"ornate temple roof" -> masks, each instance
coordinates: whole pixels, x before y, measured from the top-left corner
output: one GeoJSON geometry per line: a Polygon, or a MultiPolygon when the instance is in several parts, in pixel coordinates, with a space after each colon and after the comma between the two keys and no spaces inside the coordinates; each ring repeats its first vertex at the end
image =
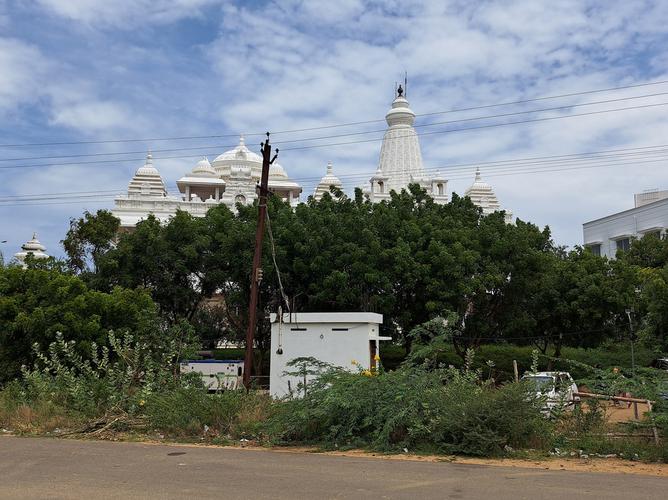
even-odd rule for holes
{"type": "Polygon", "coordinates": [[[245,144],[244,136],[242,135],[239,140],[239,144],[234,148],[223,153],[216,157],[213,162],[214,167],[221,162],[232,162],[245,161],[257,163],[261,166],[262,162],[262,157],[258,154],[251,151],[245,144]]]}
{"type": "Polygon", "coordinates": [[[211,165],[207,157],[205,157],[196,164],[192,171],[191,175],[198,177],[216,177],[217,175],[215,170],[211,165]]]}
{"type": "Polygon", "coordinates": [[[296,182],[290,179],[282,166],[277,163],[273,163],[270,167],[269,172],[268,183],[269,189],[282,189],[299,190],[301,193],[301,186],[296,182]]]}
{"type": "Polygon", "coordinates": [[[388,127],[383,139],[377,173],[387,178],[386,189],[399,192],[415,179],[421,179],[425,177],[419,141],[413,125],[415,118],[415,113],[410,109],[409,104],[403,93],[403,89],[400,85],[390,110],[386,115],[386,120],[388,127]]]}
{"type": "Polygon", "coordinates": [[[481,207],[485,215],[501,210],[498,200],[491,186],[482,180],[479,168],[476,168],[475,179],[473,183],[465,192],[465,196],[469,197],[475,205],[481,207]]]}
{"type": "Polygon", "coordinates": [[[324,193],[329,193],[332,185],[340,189],[342,188],[342,183],[340,179],[333,174],[333,167],[331,161],[327,164],[326,175],[322,177],[321,181],[316,187],[313,195],[316,200],[320,200],[324,193]]]}
{"type": "Polygon", "coordinates": [[[40,242],[37,238],[36,233],[33,233],[32,239],[28,241],[21,246],[21,251],[17,252],[14,256],[19,262],[23,264],[29,253],[36,259],[45,259],[49,258],[49,255],[45,253],[46,248],[40,242]]]}
{"type": "Polygon", "coordinates": [[[148,151],[145,164],[136,171],[128,186],[128,195],[131,196],[163,197],[167,196],[167,191],[163,180],[159,172],[153,165],[152,155],[148,151]]]}

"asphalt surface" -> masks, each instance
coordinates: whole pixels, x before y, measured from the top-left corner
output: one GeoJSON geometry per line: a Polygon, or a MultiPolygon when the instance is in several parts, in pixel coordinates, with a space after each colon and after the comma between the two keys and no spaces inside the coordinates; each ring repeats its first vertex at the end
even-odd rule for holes
{"type": "Polygon", "coordinates": [[[568,472],[445,463],[431,463],[271,451],[50,439],[2,437],[0,441],[0,499],[104,499],[108,498],[175,499],[324,499],[332,498],[479,499],[512,500],[525,499],[668,499],[668,480],[637,475],[568,472]]]}

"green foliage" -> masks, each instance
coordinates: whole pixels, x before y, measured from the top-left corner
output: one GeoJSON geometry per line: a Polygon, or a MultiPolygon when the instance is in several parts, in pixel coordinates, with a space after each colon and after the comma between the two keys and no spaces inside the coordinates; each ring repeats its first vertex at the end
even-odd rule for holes
{"type": "Polygon", "coordinates": [[[151,428],[176,437],[187,437],[195,435],[205,435],[209,438],[237,439],[241,438],[256,439],[262,435],[262,426],[270,411],[271,401],[269,396],[253,392],[237,391],[228,391],[209,395],[199,387],[179,387],[172,390],[152,393],[147,400],[145,410],[151,428]]]}
{"type": "Polygon", "coordinates": [[[303,398],[286,401],[279,409],[273,420],[274,438],[279,440],[317,443],[329,446],[368,446],[376,449],[389,451],[407,448],[414,450],[435,450],[446,453],[460,453],[476,455],[497,455],[503,453],[505,446],[519,447],[539,444],[549,424],[540,414],[539,407],[522,384],[510,384],[497,390],[480,380],[478,372],[468,371],[460,372],[455,369],[427,371],[417,368],[406,368],[367,377],[334,369],[320,377],[303,398]]]}
{"type": "MultiPolygon", "coordinates": [[[[339,191],[293,208],[276,197],[268,200],[276,263],[294,311],[372,311],[384,314],[383,330],[409,349],[412,340],[407,334],[417,326],[454,312],[460,320],[452,337],[457,355],[463,357],[467,348],[491,342],[507,342],[538,347],[542,353],[559,357],[564,347],[593,347],[630,337],[625,309],[635,307],[637,328],[650,346],[665,347],[668,329],[668,272],[661,274],[662,252],[668,254],[663,240],[634,242],[631,252],[612,262],[579,248],[569,252],[552,244],[550,231],[520,220],[507,225],[501,212],[486,216],[468,199],[454,195],[450,204],[438,205],[415,184],[382,203],[372,203],[359,192],[352,199],[339,191]],[[642,266],[651,266],[651,277],[642,266]]],[[[248,309],[250,271],[258,206],[240,206],[236,215],[224,206],[213,207],[202,219],[180,212],[164,225],[152,216],[138,224],[133,232],[120,235],[116,245],[94,244],[95,274],[86,275],[87,283],[106,292],[117,286],[148,289],[164,318],[173,323],[183,319],[190,321],[210,346],[218,339],[243,340],[248,309]],[[203,301],[215,295],[219,308],[214,314],[202,307],[203,301]]],[[[265,316],[284,304],[269,241],[266,237],[263,259],[264,277],[261,288],[259,326],[255,347],[268,348],[269,326],[265,316]]],[[[73,226],[72,244],[89,237],[84,229],[103,235],[110,225],[104,213],[87,215],[73,226]]]]}
{"type": "Polygon", "coordinates": [[[129,334],[116,335],[109,331],[107,345],[100,347],[93,342],[88,358],[84,357],[77,352],[74,341],[65,341],[59,332],[56,336],[56,341],[49,346],[48,353],[42,352],[38,345],[34,345],[37,361],[34,368],[23,367],[26,401],[34,401],[45,397],[68,410],[86,417],[92,417],[113,409],[130,413],[136,412],[150,394],[156,391],[168,389],[176,384],[178,373],[178,359],[185,349],[176,335],[172,335],[160,345],[137,341],[129,334]]]}
{"type": "Polygon", "coordinates": [[[112,247],[112,243],[120,226],[120,221],[107,210],[98,210],[96,215],[86,211],[83,217],[70,220],[70,227],[65,238],[62,243],[68,257],[68,265],[74,271],[81,273],[91,271],[88,266],[92,264],[92,272],[96,271],[101,256],[112,247]]]}
{"type": "Polygon", "coordinates": [[[32,365],[35,359],[32,346],[35,342],[44,350],[56,339],[56,332],[61,332],[65,340],[75,342],[77,351],[81,354],[89,353],[93,343],[105,345],[108,330],[132,331],[137,338],[155,336],[157,319],[154,303],[145,291],[114,288],[109,294],[90,290],[79,277],[53,269],[30,268],[26,270],[12,266],[0,269],[0,384],[19,375],[21,365],[32,365]]]}

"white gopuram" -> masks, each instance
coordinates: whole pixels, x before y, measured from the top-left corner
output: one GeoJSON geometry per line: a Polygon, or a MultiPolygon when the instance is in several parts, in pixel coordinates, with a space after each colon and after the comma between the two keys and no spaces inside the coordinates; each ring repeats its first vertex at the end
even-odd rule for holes
{"type": "Polygon", "coordinates": [[[447,203],[447,180],[439,175],[432,177],[427,176],[424,169],[418,136],[413,126],[415,119],[415,114],[411,109],[404,94],[404,90],[400,84],[397,90],[395,98],[385,118],[388,126],[384,136],[381,148],[378,168],[370,180],[370,189],[367,193],[371,201],[377,202],[389,199],[391,190],[398,193],[403,189],[407,189],[409,184],[415,183],[423,187],[432,198],[438,203],[447,203]]]}
{"type": "MultiPolygon", "coordinates": [[[[483,216],[502,210],[501,206],[491,186],[482,180],[480,169],[476,168],[475,179],[473,183],[465,192],[465,196],[469,197],[473,203],[482,209],[483,216]]],[[[507,223],[511,223],[513,219],[512,211],[506,209],[505,214],[505,219],[507,223]]]]}
{"type": "Polygon", "coordinates": [[[322,177],[321,181],[319,183],[316,187],[313,196],[315,200],[319,201],[322,197],[324,193],[330,193],[333,186],[338,189],[342,189],[342,183],[340,179],[333,173],[333,167],[331,162],[328,162],[327,166],[326,175],[322,177]]]}
{"type": "Polygon", "coordinates": [[[46,249],[37,238],[37,234],[33,233],[32,239],[24,243],[21,247],[22,250],[13,255],[16,260],[23,268],[27,268],[26,262],[25,262],[29,254],[35,259],[41,260],[48,259],[49,255],[46,253],[46,249]]]}
{"type": "MultiPolygon", "coordinates": [[[[148,153],[145,165],[138,169],[129,184],[127,193],[115,198],[115,205],[112,213],[121,220],[121,229],[130,230],[141,220],[152,214],[161,221],[165,222],[175,215],[177,210],[183,210],[195,216],[204,216],[211,207],[220,204],[224,204],[234,211],[237,204],[252,204],[257,198],[257,186],[260,180],[262,167],[262,160],[261,156],[249,150],[241,136],[238,146],[219,155],[211,163],[205,158],[197,162],[190,172],[177,180],[178,196],[170,195],[158,170],[153,164],[153,157],[148,153]]],[[[270,167],[269,178],[269,190],[275,195],[294,206],[298,204],[302,187],[290,178],[282,167],[275,163],[270,167]]]]}

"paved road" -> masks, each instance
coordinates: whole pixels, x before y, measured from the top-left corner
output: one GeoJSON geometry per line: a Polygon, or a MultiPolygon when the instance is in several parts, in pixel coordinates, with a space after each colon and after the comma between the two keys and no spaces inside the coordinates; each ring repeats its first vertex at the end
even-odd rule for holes
{"type": "Polygon", "coordinates": [[[250,450],[47,439],[2,437],[0,441],[0,498],[23,499],[104,499],[108,498],[175,499],[325,499],[329,498],[484,499],[506,500],[531,499],[665,499],[668,486],[666,479],[635,475],[567,472],[441,463],[431,463],[250,450]]]}

